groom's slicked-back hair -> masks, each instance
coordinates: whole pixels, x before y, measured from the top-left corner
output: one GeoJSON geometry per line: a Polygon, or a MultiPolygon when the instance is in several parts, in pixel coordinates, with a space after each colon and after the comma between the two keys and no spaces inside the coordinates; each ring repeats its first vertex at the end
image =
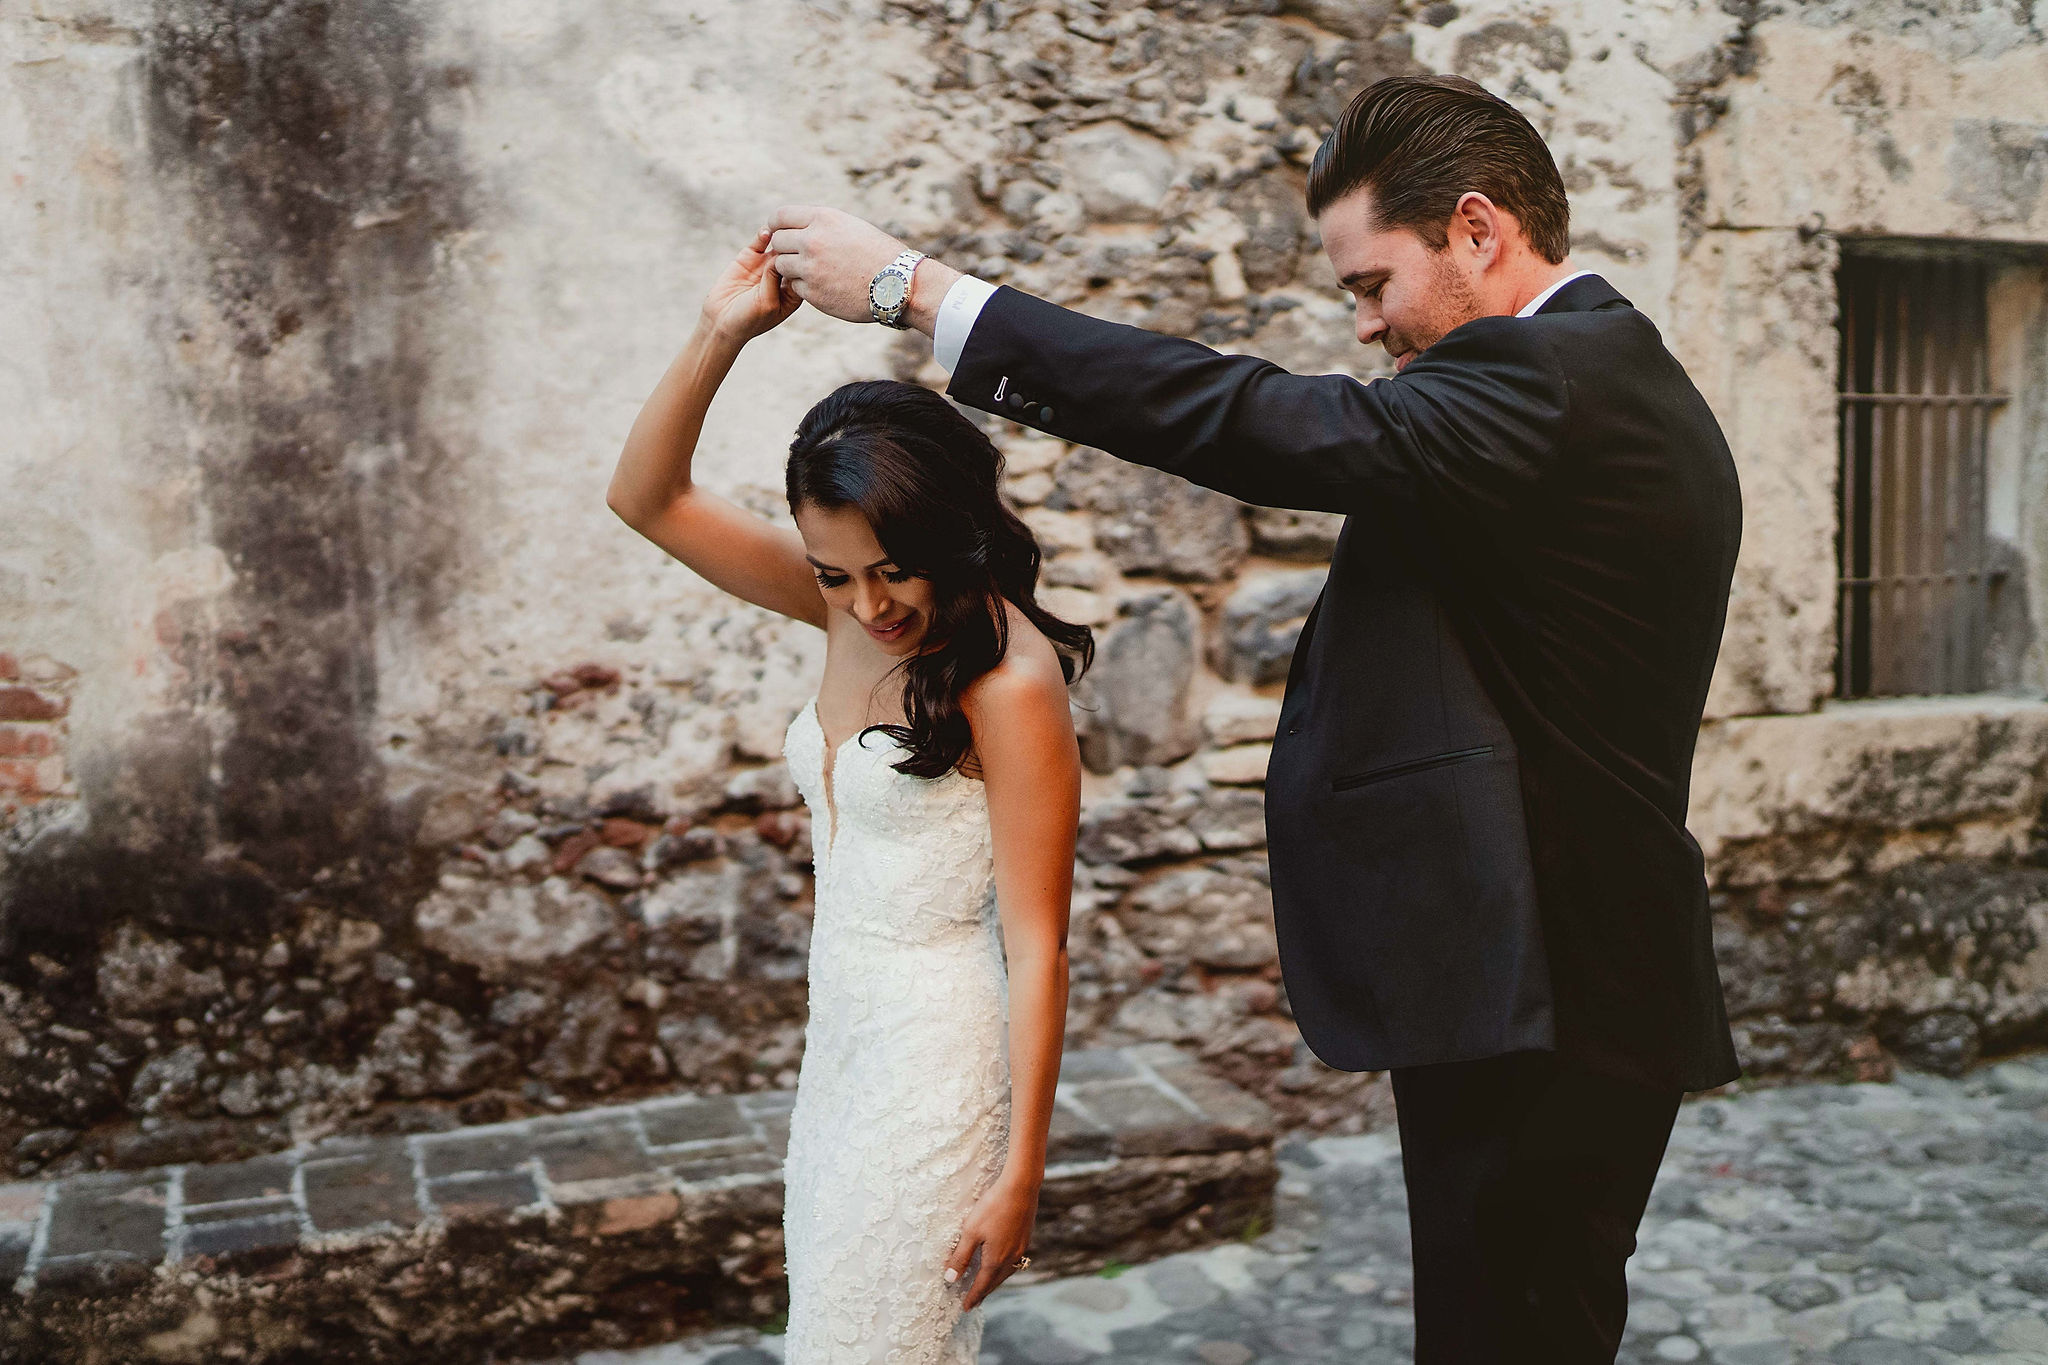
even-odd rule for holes
{"type": "Polygon", "coordinates": [[[1446,227],[1461,195],[1477,191],[1516,219],[1533,250],[1555,265],[1569,252],[1569,212],[1564,188],[1553,158],[1537,131],[1518,110],[1465,77],[1415,76],[1384,79],[1362,90],[1350,103],[1316,153],[1307,180],[1307,207],[1312,216],[1359,188],[1370,188],[1377,227],[1410,229],[1433,251],[1443,250],[1448,241],[1446,227]]]}

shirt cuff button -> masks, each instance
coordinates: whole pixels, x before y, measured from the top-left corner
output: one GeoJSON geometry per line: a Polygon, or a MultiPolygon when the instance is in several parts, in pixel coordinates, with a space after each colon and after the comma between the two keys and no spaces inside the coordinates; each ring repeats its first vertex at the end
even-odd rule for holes
{"type": "Polygon", "coordinates": [[[1013,391],[1008,397],[1008,401],[1011,407],[1016,408],[1022,408],[1025,404],[1025,400],[1022,395],[1013,391]]]}
{"type": "Polygon", "coordinates": [[[1039,408],[1037,415],[1040,422],[1049,423],[1054,419],[1054,409],[1050,406],[1043,406],[1039,408]]]}

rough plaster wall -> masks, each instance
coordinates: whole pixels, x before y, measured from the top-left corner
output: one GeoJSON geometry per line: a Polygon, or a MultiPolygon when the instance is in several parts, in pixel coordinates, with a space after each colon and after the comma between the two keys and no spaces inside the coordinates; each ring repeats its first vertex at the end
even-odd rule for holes
{"type": "Polygon", "coordinates": [[[1836,421],[1835,248],[1831,238],[1789,231],[1703,233],[1690,252],[1673,301],[1688,369],[1717,414],[1736,458],[1744,496],[1743,539],[1719,658],[1707,705],[1708,716],[1807,712],[1832,690],[1834,661],[1836,421]]]}
{"type": "Polygon", "coordinates": [[[2048,244],[2048,96],[2048,47],[2029,7],[1885,4],[1750,8],[1717,63],[1689,68],[1690,117],[1681,118],[1687,264],[1675,301],[1680,353],[1723,421],[1743,477],[1747,527],[1709,715],[1809,711],[1831,692],[1834,651],[1835,350],[1832,237],[1871,234],[2048,244]]]}
{"type": "Polygon", "coordinates": [[[2048,691],[2048,549],[2048,388],[2038,378],[2048,374],[2048,263],[2021,259],[2001,267],[1993,278],[1989,319],[1991,385],[2014,398],[1993,414],[1987,435],[1988,527],[1995,541],[2008,547],[2009,577],[1996,587],[1994,618],[2003,638],[1995,656],[2004,673],[1993,684],[2048,691]]]}
{"type": "MultiPolygon", "coordinates": [[[[0,566],[0,762],[7,763],[2,1071],[10,1127],[76,1129],[124,1112],[319,1125],[375,1100],[470,1092],[491,1076],[620,1084],[609,1049],[637,1033],[643,1082],[671,1075],[651,1018],[629,1020],[613,904],[560,878],[513,888],[479,950],[428,894],[448,880],[439,862],[494,806],[545,674],[604,655],[648,686],[540,759],[540,780],[584,806],[593,769],[618,767],[618,730],[673,738],[636,755],[652,775],[633,811],[659,822],[672,794],[774,754],[789,710],[816,674],[818,641],[726,601],[628,533],[603,505],[603,483],[631,415],[692,323],[703,286],[778,201],[826,198],[927,233],[947,207],[948,173],[900,163],[930,132],[895,80],[877,81],[867,61],[914,73],[917,38],[845,5],[713,5],[612,16],[558,4],[421,7],[167,3],[117,12],[57,3],[6,16],[8,272],[31,302],[4,383],[26,421],[8,455],[15,494],[0,566]],[[492,1006],[508,963],[556,987],[492,1006]]],[[[725,486],[777,487],[781,452],[801,410],[841,379],[887,370],[883,337],[803,317],[740,367],[707,434],[702,471],[725,486]]],[[[741,1049],[710,1014],[683,1013],[670,1034],[696,1056],[787,1083],[795,1053],[755,1027],[741,1049]]],[[[728,1013],[801,1020],[801,938],[780,924],[781,987],[728,1013]]]]}
{"type": "MultiPolygon", "coordinates": [[[[33,682],[76,678],[62,706],[87,728],[126,691],[137,710],[162,704],[173,683],[155,654],[154,623],[159,609],[208,592],[220,577],[219,556],[195,545],[190,495],[160,472],[186,454],[171,425],[172,402],[154,378],[161,365],[151,313],[160,265],[149,256],[155,235],[151,183],[136,145],[138,112],[118,73],[132,60],[132,45],[119,39],[74,45],[61,30],[5,17],[9,64],[0,129],[8,173],[0,251],[11,293],[10,326],[22,330],[0,370],[8,421],[9,513],[0,552],[0,600],[17,674],[33,682]]],[[[76,794],[75,764],[97,747],[87,740],[81,753],[38,765],[46,793],[76,794]]],[[[34,709],[16,701],[9,720],[34,709]]],[[[10,749],[27,746],[18,732],[10,749]]]]}
{"type": "MultiPolygon", "coordinates": [[[[782,724],[813,681],[822,641],[719,594],[620,526],[601,494],[632,416],[693,323],[703,288],[778,203],[822,199],[893,220],[905,232],[929,232],[949,209],[958,173],[896,81],[876,79],[868,62],[914,73],[922,61],[913,35],[876,24],[872,7],[791,3],[742,6],[702,4],[648,14],[540,2],[482,7],[437,33],[435,52],[475,69],[443,116],[475,169],[476,221],[444,244],[447,315],[491,324],[441,353],[429,399],[435,423],[474,447],[464,496],[446,510],[476,547],[446,626],[391,658],[382,721],[402,751],[393,768],[434,793],[437,828],[465,832],[500,774],[453,724],[495,725],[509,693],[569,662],[592,657],[643,670],[709,724],[709,734],[665,760],[675,786],[724,770],[728,742],[756,760],[779,753],[782,724]],[[742,634],[783,660],[772,670],[729,658],[742,634]],[[857,36],[861,61],[841,55],[857,36]]],[[[781,457],[801,412],[839,381],[885,371],[885,337],[803,314],[743,357],[707,424],[697,469],[709,484],[751,494],[759,509],[780,517],[781,457]]]]}
{"type": "MultiPolygon", "coordinates": [[[[1825,689],[1832,576],[1832,254],[1762,109],[1810,104],[1829,43],[1887,43],[1879,69],[1947,69],[1956,128],[2002,117],[1994,94],[2041,53],[2022,16],[1940,26],[1679,2],[1566,8],[1298,0],[697,2],[622,8],[527,0],[468,7],[165,2],[105,13],[50,0],[5,19],[3,254],[31,303],[0,383],[28,419],[6,457],[19,504],[0,549],[0,1126],[17,1168],[195,1159],[356,1124],[432,1125],[563,1105],[626,1088],[788,1085],[800,1052],[810,829],[776,754],[822,659],[817,634],[725,600],[615,522],[601,492],[629,420],[689,327],[704,284],[778,201],[820,199],[870,214],[942,257],[1063,302],[1312,370],[1373,374],[1299,206],[1305,161],[1348,94],[1382,73],[1455,69],[1514,99],[1550,138],[1574,199],[1577,263],[1603,271],[1662,327],[1720,413],[1743,465],[1750,519],[1715,711],[1806,712],[1825,689]]],[[[1370,1122],[1377,1093],[1305,1056],[1276,980],[1257,799],[1284,661],[1331,543],[1327,519],[1258,510],[998,424],[1015,499],[1047,548],[1047,603],[1097,627],[1102,662],[1077,697],[1091,766],[1074,929],[1074,1040],[1174,1039],[1322,1128],[1370,1122]]],[[[1970,720],[1819,732],[1710,727],[1701,756],[1701,834],[1720,860],[1732,968],[1775,963],[1773,881],[1890,874],[1902,822],[1923,854],[1978,857],[2023,847],[2047,732],[2024,714],[2002,729],[1970,720]],[[1968,739],[1993,746],[1997,782],[1932,764],[1914,786],[1893,759],[1968,739]]],[[[744,356],[707,428],[699,473],[776,516],[782,450],[800,412],[842,379],[884,373],[941,381],[923,342],[801,315],[744,356]]],[[[2041,1007],[2018,985],[1916,1044],[1926,992],[1866,990],[1838,1009],[1819,985],[1819,1024],[1760,994],[1759,1054],[1792,1071],[1864,1063],[1873,1039],[1952,1059],[1961,1024],[2022,1037],[2041,1007]]],[[[1876,121],[1844,112],[1822,176],[1869,227],[1974,231],[2033,182],[2023,131],[1955,133],[1998,167],[1998,198],[1957,209],[1927,159],[1896,207],[1876,121]]],[[[1890,950],[1860,910],[1832,908],[1844,929],[1800,962],[1813,983],[1890,950]]],[[[2015,883],[1992,915],[2019,981],[2036,887],[2015,883]]]]}

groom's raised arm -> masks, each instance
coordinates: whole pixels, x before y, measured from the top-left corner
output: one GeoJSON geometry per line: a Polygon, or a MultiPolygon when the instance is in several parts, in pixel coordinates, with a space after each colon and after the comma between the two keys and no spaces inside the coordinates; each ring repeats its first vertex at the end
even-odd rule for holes
{"type": "MultiPolygon", "coordinates": [[[[1008,288],[995,289],[933,261],[934,270],[916,269],[903,320],[934,336],[935,352],[955,372],[948,393],[962,402],[1255,503],[1345,512],[1376,499],[1483,517],[1510,508],[1552,462],[1570,426],[1570,387],[1542,329],[1511,317],[1484,317],[1452,330],[1391,378],[1364,385],[1344,375],[1299,376],[1256,358],[1224,355],[1191,341],[1097,320],[1008,288]]],[[[776,268],[799,296],[826,313],[854,322],[872,319],[871,282],[904,248],[903,243],[853,215],[821,206],[785,205],[769,225],[776,268]]]]}
{"type": "Polygon", "coordinates": [[[948,323],[969,326],[947,394],[960,402],[1258,504],[1349,513],[1369,499],[1390,498],[1473,515],[1504,511],[1539,477],[1562,442],[1569,420],[1569,387],[1546,339],[1516,318],[1485,317],[1455,329],[1393,377],[1365,384],[1343,375],[1297,376],[1258,358],[1222,354],[1196,342],[1088,317],[1007,287],[987,295],[969,324],[940,315],[940,340],[948,323]]]}

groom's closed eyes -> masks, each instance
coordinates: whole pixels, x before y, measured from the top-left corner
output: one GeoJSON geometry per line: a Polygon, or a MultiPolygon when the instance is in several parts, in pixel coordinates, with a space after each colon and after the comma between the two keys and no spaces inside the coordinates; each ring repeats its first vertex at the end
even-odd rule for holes
{"type": "Polygon", "coordinates": [[[1382,269],[1375,269],[1353,272],[1339,279],[1339,288],[1348,292],[1364,292],[1365,297],[1377,297],[1392,272],[1382,269]]]}

